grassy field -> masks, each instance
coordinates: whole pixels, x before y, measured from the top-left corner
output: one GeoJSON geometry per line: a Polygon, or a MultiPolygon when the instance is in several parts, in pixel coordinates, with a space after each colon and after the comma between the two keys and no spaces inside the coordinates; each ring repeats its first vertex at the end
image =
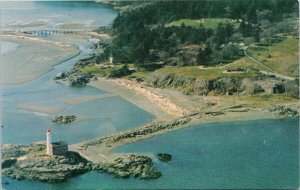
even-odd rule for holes
{"type": "MultiPolygon", "coordinates": [[[[286,75],[294,77],[299,77],[299,40],[291,36],[289,36],[282,41],[277,43],[273,43],[270,49],[271,58],[268,58],[269,52],[267,46],[260,46],[248,49],[248,54],[261,62],[267,66],[273,69],[280,74],[286,75]]],[[[223,67],[224,69],[242,67],[252,69],[262,70],[270,72],[275,72],[253,61],[246,57],[242,58],[237,60],[223,67]]]]}
{"type": "MultiPolygon", "coordinates": [[[[248,52],[251,56],[273,69],[278,73],[294,77],[298,77],[299,75],[299,40],[291,36],[289,36],[281,42],[277,43],[274,43],[270,48],[270,50],[271,58],[267,58],[269,54],[268,47],[259,48],[255,49],[249,49],[248,52]]],[[[267,69],[262,69],[265,70],[267,69]]]]}
{"type": "Polygon", "coordinates": [[[186,26],[190,26],[196,28],[200,27],[200,24],[207,28],[216,29],[218,25],[218,23],[222,22],[226,22],[233,23],[236,29],[237,28],[241,25],[234,20],[226,18],[207,18],[205,19],[181,19],[176,21],[172,21],[172,22],[167,24],[166,26],[176,26],[180,27],[183,22],[185,25],[186,26]]]}
{"type": "Polygon", "coordinates": [[[268,69],[265,67],[253,61],[246,57],[244,57],[242,58],[237,60],[231,63],[224,66],[223,67],[224,69],[231,68],[247,68],[255,70],[264,70],[270,72],[272,72],[272,70],[268,69]]]}
{"type": "Polygon", "coordinates": [[[186,67],[166,67],[158,70],[159,72],[175,74],[180,75],[182,75],[195,78],[204,79],[208,79],[210,80],[219,78],[224,77],[237,77],[241,78],[252,77],[258,76],[258,74],[252,71],[245,73],[225,73],[223,72],[227,70],[226,69],[217,67],[206,68],[202,68],[197,66],[190,66],[186,67]]]}
{"type": "Polygon", "coordinates": [[[88,73],[92,74],[101,75],[105,76],[111,73],[112,71],[120,69],[122,66],[123,65],[118,65],[114,67],[104,68],[99,68],[98,66],[94,65],[88,65],[81,69],[82,72],[84,73],[88,73]]]}
{"type": "Polygon", "coordinates": [[[134,72],[130,75],[126,77],[128,78],[145,78],[152,73],[149,71],[136,71],[138,72],[134,72]]]}

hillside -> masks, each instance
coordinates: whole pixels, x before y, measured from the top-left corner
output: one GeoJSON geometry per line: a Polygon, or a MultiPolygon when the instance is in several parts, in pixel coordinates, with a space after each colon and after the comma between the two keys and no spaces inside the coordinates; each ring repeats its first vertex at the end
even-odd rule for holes
{"type": "MultiPolygon", "coordinates": [[[[212,1],[206,0],[189,2],[181,1],[161,1],[137,3],[125,3],[122,10],[114,21],[112,28],[113,39],[111,43],[104,47],[104,53],[100,56],[103,61],[99,63],[82,69],[84,73],[100,75],[108,77],[126,77],[131,80],[144,81],[158,74],[167,81],[171,75],[175,80],[180,79],[185,85],[186,78],[194,80],[230,80],[234,78],[239,84],[243,81],[248,84],[259,86],[266,91],[281,93],[287,92],[287,89],[293,89],[297,82],[284,82],[285,80],[292,81],[299,76],[299,60],[298,19],[297,3],[293,0],[279,0],[275,1],[261,0],[239,0],[212,1]],[[113,57],[113,65],[107,67],[109,57],[113,57]],[[260,85],[264,79],[268,87],[260,85]]],[[[263,90],[256,89],[251,93],[259,93],[263,90]]],[[[290,92],[294,96],[298,96],[296,91],[290,92]]]]}

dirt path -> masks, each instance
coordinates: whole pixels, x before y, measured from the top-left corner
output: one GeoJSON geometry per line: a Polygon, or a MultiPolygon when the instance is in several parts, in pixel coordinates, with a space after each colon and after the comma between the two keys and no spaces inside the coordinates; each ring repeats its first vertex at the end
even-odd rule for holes
{"type": "Polygon", "coordinates": [[[272,68],[266,65],[253,57],[247,53],[247,50],[244,50],[244,52],[245,56],[254,62],[268,69],[269,70],[273,71],[274,72],[270,72],[259,70],[259,72],[265,75],[273,75],[278,78],[288,80],[295,80],[295,78],[280,74],[276,73],[276,71],[272,68]]]}

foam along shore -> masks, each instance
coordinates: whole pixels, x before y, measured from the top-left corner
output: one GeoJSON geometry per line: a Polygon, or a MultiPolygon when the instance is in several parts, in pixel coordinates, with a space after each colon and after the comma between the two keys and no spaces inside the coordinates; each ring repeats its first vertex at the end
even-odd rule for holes
{"type": "Polygon", "coordinates": [[[39,77],[51,70],[53,66],[71,58],[77,55],[80,52],[77,46],[59,42],[55,42],[47,40],[30,37],[14,35],[2,35],[0,40],[16,43],[19,45],[15,50],[9,53],[5,54],[1,56],[2,76],[2,84],[7,85],[23,84],[39,77]]]}

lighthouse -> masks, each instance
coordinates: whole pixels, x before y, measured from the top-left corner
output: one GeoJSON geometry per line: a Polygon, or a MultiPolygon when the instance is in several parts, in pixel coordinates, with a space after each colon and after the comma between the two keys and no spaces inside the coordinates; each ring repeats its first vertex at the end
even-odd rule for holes
{"type": "Polygon", "coordinates": [[[52,130],[48,129],[46,134],[47,140],[46,149],[47,147],[47,153],[46,151],[47,155],[52,156],[53,155],[52,151],[53,153],[52,148],[52,143],[51,145],[52,140],[51,135],[51,131],[52,130]]]}

